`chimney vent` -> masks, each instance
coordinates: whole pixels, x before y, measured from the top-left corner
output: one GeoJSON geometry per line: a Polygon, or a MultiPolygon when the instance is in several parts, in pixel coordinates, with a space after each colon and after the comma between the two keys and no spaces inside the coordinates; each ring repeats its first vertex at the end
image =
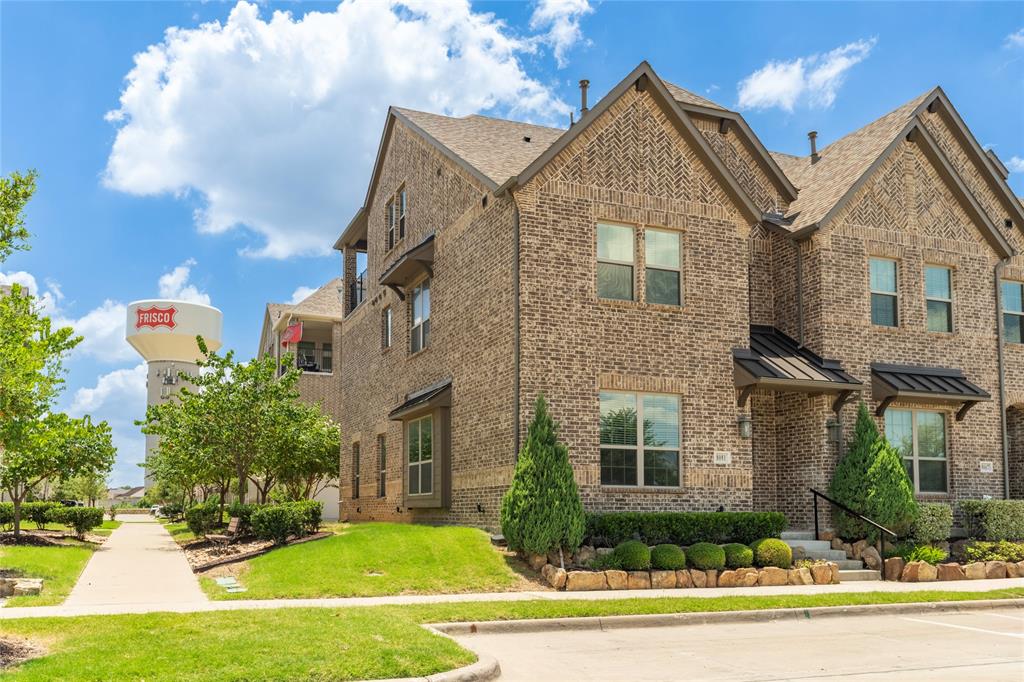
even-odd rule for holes
{"type": "Polygon", "coordinates": [[[589,86],[589,80],[585,79],[579,80],[579,85],[581,92],[581,117],[587,113],[588,109],[587,94],[589,86]]]}
{"type": "Polygon", "coordinates": [[[816,145],[817,131],[811,131],[808,133],[808,137],[810,144],[810,151],[811,149],[810,158],[812,164],[817,162],[820,158],[817,152],[816,145]]]}
{"type": "Polygon", "coordinates": [[[531,137],[529,136],[524,136],[523,139],[523,141],[528,143],[531,142],[531,137]]]}

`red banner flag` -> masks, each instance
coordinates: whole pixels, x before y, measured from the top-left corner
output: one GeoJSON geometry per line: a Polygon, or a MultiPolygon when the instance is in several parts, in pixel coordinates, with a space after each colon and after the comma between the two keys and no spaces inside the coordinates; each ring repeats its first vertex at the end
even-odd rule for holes
{"type": "Polygon", "coordinates": [[[287,347],[289,343],[297,343],[301,341],[302,333],[302,323],[300,322],[288,326],[282,336],[281,342],[282,346],[287,347]]]}

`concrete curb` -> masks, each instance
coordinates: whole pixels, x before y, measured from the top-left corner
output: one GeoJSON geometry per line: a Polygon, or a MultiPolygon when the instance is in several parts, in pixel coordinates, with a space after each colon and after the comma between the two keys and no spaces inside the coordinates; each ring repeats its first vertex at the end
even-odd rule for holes
{"type": "Polygon", "coordinates": [[[451,636],[461,636],[480,633],[488,634],[542,632],[573,630],[596,630],[724,623],[760,622],[788,619],[798,620],[844,616],[905,614],[968,611],[996,608],[1024,608],[1024,599],[994,599],[988,600],[907,603],[757,610],[660,614],[497,621],[473,623],[445,623],[428,625],[430,629],[451,636]]]}
{"type": "Polygon", "coordinates": [[[388,680],[377,680],[372,682],[484,682],[498,678],[501,673],[498,661],[492,657],[480,655],[478,661],[467,666],[453,670],[434,674],[426,677],[406,678],[400,678],[388,680]]]}

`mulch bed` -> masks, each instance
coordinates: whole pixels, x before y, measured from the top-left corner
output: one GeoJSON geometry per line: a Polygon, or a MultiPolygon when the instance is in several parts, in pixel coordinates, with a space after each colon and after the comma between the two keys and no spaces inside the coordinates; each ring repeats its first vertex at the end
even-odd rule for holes
{"type": "MultiPolygon", "coordinates": [[[[20,541],[15,542],[13,531],[0,532],[0,545],[20,545],[46,547],[53,546],[73,546],[76,536],[57,530],[50,530],[26,529],[22,528],[20,541]]],[[[109,536],[86,533],[84,541],[93,544],[101,544],[107,540],[109,536]]]]}
{"type": "Polygon", "coordinates": [[[42,656],[45,652],[41,647],[29,641],[20,639],[0,637],[0,670],[15,666],[30,659],[42,656]]]}
{"type": "MultiPolygon", "coordinates": [[[[222,565],[243,561],[266,553],[277,547],[270,541],[250,538],[224,547],[219,547],[205,540],[197,540],[182,547],[194,573],[200,573],[222,565]]],[[[285,546],[289,546],[317,540],[332,536],[333,532],[325,531],[289,541],[285,546]]]]}

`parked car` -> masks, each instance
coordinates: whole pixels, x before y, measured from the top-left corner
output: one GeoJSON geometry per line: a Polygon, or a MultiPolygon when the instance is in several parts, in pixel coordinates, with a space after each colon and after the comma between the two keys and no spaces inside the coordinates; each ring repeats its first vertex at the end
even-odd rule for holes
{"type": "Polygon", "coordinates": [[[161,516],[162,509],[162,505],[153,505],[150,509],[150,513],[155,516],[161,516]]]}

